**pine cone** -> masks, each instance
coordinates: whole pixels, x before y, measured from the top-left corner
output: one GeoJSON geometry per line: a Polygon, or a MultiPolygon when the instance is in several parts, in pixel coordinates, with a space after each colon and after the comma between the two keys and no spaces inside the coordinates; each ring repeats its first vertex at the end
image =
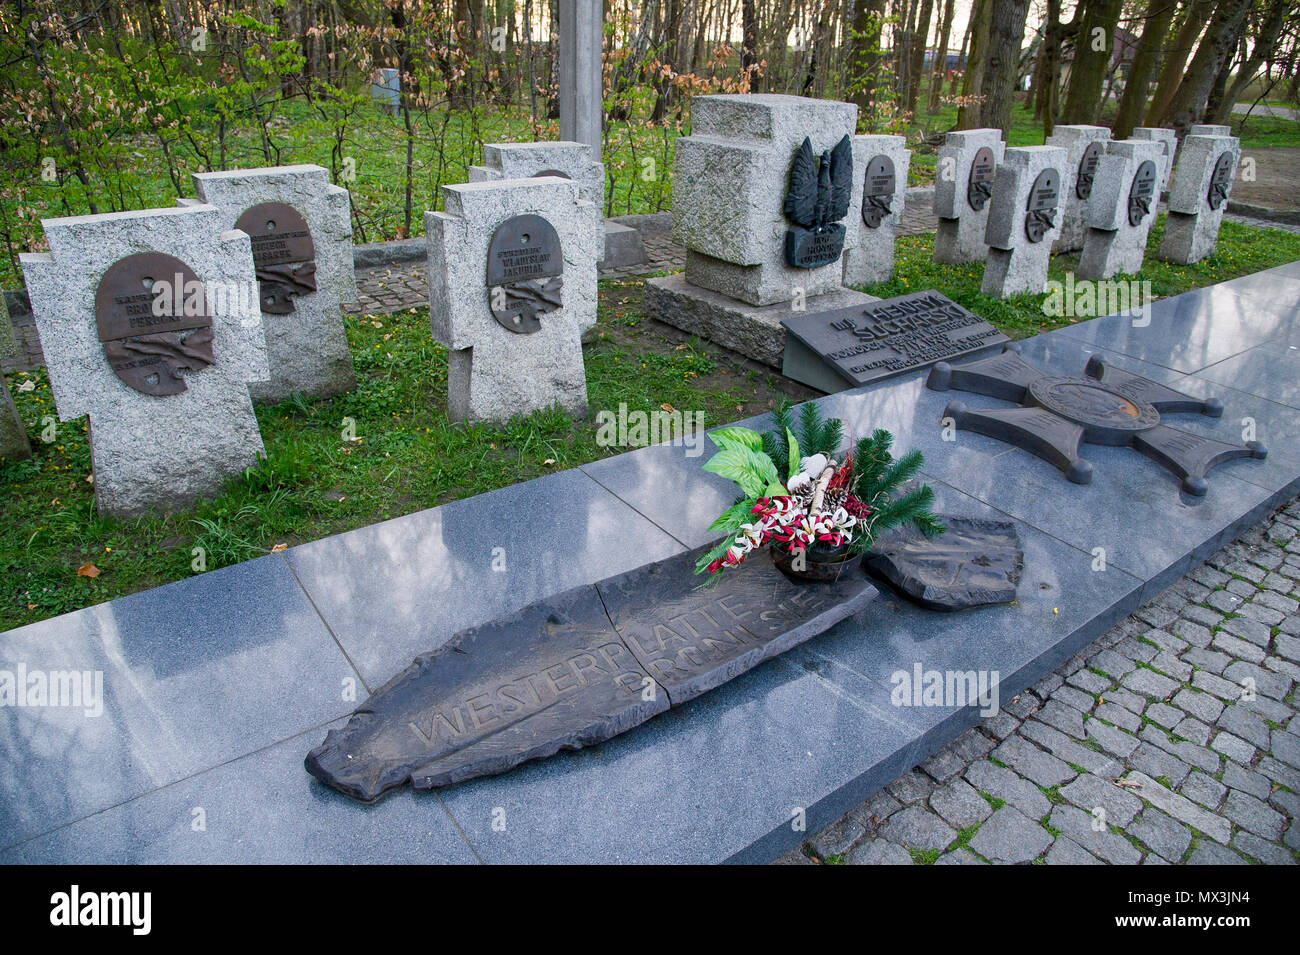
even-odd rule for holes
{"type": "Polygon", "coordinates": [[[823,497],[823,503],[822,512],[828,514],[833,514],[839,507],[843,506],[847,496],[847,489],[840,486],[840,488],[829,489],[823,497]]]}

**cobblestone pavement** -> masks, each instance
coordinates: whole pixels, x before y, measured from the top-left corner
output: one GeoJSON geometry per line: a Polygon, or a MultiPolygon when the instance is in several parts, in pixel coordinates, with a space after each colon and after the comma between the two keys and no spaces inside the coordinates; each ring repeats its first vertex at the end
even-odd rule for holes
{"type": "Polygon", "coordinates": [[[1299,498],[1229,545],[1129,618],[977,726],[778,861],[785,863],[926,864],[1038,863],[1043,864],[1192,864],[1295,863],[1300,857],[1300,722],[1295,719],[1300,700],[1300,510],[1299,498]]]}

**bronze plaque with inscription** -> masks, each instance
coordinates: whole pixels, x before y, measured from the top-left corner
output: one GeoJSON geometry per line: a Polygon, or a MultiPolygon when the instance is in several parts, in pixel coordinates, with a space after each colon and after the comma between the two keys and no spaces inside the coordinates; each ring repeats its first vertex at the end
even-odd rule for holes
{"type": "Polygon", "coordinates": [[[868,228],[877,229],[885,217],[890,214],[896,184],[895,167],[890,157],[882,154],[874,157],[867,164],[862,211],[863,222],[868,228]]]}
{"type": "Polygon", "coordinates": [[[1207,198],[1211,210],[1218,210],[1227,200],[1232,184],[1234,169],[1234,156],[1232,151],[1227,151],[1220,155],[1215,164],[1211,177],[1207,198]]]}
{"type": "Polygon", "coordinates": [[[493,315],[502,326],[515,333],[528,334],[537,332],[541,326],[538,316],[557,310],[562,305],[563,271],[563,255],[559,237],[554,228],[546,219],[533,213],[510,218],[496,229],[490,243],[487,259],[487,282],[490,307],[493,315]]]}
{"type": "Polygon", "coordinates": [[[130,387],[145,394],[161,396],[182,393],[188,388],[178,369],[200,370],[213,363],[213,334],[204,285],[182,260],[160,253],[138,253],[119,260],[106,271],[97,288],[95,300],[97,329],[106,357],[115,375],[130,387]]]}
{"type": "Polygon", "coordinates": [[[784,374],[825,390],[820,375],[804,373],[808,365],[831,370],[843,387],[861,386],[945,360],[968,355],[1008,342],[1008,338],[985,320],[932,289],[873,303],[782,320],[787,333],[784,374]]]}
{"type": "Polygon", "coordinates": [[[1026,236],[1031,243],[1041,242],[1047,232],[1054,228],[1059,197],[1060,173],[1055,169],[1048,168],[1042,171],[1036,178],[1029,192],[1025,225],[1026,236]]]}
{"type": "Polygon", "coordinates": [[[1135,227],[1139,225],[1153,209],[1155,202],[1157,171],[1153,161],[1147,160],[1141,163],[1136,171],[1131,187],[1128,202],[1128,217],[1130,225],[1135,227]]]}
{"type": "Polygon", "coordinates": [[[1093,142],[1087,146],[1081,159],[1077,170],[1075,191],[1077,199],[1086,200],[1090,198],[1091,193],[1099,160],[1104,153],[1104,145],[1099,142],[1093,142]]]}
{"type": "Polygon", "coordinates": [[[295,309],[293,297],[317,291],[314,244],[306,221],[293,207],[283,203],[270,202],[249,207],[237,220],[235,227],[250,236],[262,311],[271,314],[291,314],[295,309]]]}
{"type": "Polygon", "coordinates": [[[991,197],[996,173],[996,161],[991,147],[981,147],[976,153],[972,162],[967,192],[968,203],[973,210],[982,211],[991,197]]]}
{"type": "Polygon", "coordinates": [[[504,771],[526,761],[595,745],[684,702],[813,637],[864,607],[878,592],[859,571],[830,583],[796,584],[779,571],[766,554],[756,555],[703,590],[693,569],[704,547],[545,599],[485,625],[456,633],[440,649],[422,656],[373,695],[306,757],[305,769],[322,782],[366,803],[409,781],[417,789],[430,789],[504,771]]]}

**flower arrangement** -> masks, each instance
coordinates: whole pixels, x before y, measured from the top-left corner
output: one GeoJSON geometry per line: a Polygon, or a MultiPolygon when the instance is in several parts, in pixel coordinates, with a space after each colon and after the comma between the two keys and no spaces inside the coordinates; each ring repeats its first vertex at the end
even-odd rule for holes
{"type": "Polygon", "coordinates": [[[709,434],[720,450],[703,467],[736,482],[742,496],[713,522],[709,530],[723,532],[724,540],[698,560],[695,573],[713,573],[741,564],[751,552],[770,546],[787,554],[824,554],[833,559],[864,554],[884,530],[909,522],[928,537],[942,533],[945,527],[930,510],[935,495],[928,485],[903,490],[924,464],[920,451],[912,450],[895,460],[891,452],[893,435],[882,429],[862,439],[837,461],[836,455],[845,433],[841,419],[825,418],[813,401],[802,404],[796,423],[793,404],[787,397],[775,408],[773,429],[763,434],[742,427],[725,428],[709,434]]]}

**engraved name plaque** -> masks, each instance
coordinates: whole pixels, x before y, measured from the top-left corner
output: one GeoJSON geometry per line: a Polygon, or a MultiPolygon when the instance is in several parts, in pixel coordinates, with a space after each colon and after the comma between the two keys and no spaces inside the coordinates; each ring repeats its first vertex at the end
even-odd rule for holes
{"type": "Polygon", "coordinates": [[[1054,169],[1045,169],[1036,177],[1029,194],[1025,227],[1026,236],[1031,243],[1038,243],[1054,227],[1059,197],[1060,173],[1054,169]]]}
{"type": "Polygon", "coordinates": [[[974,211],[982,211],[991,197],[996,173],[996,163],[993,151],[988,147],[982,147],[976,152],[972,162],[967,192],[968,203],[974,211]]]}
{"type": "Polygon", "coordinates": [[[553,226],[541,216],[530,214],[511,218],[501,224],[493,234],[487,257],[487,282],[490,307],[493,315],[502,326],[514,333],[533,334],[541,328],[539,316],[558,310],[562,305],[563,257],[560,240],[553,226]]]}
{"type": "Polygon", "coordinates": [[[314,245],[306,221],[293,207],[283,203],[271,202],[252,206],[239,217],[234,227],[250,235],[262,311],[271,314],[291,314],[295,309],[293,297],[317,291],[314,245]]]}
{"type": "Polygon", "coordinates": [[[869,228],[878,228],[885,217],[890,214],[892,201],[896,187],[895,168],[891,158],[885,155],[877,155],[870,160],[867,165],[862,212],[863,223],[869,228]]]}
{"type": "Polygon", "coordinates": [[[1147,159],[1139,165],[1132,183],[1128,203],[1128,219],[1131,226],[1137,227],[1153,209],[1156,187],[1157,173],[1155,163],[1147,159]]]}
{"type": "Polygon", "coordinates": [[[213,363],[213,333],[204,287],[190,267],[175,257],[158,253],[139,253],[122,258],[106,271],[97,288],[95,302],[98,335],[113,373],[128,386],[144,394],[162,396],[182,393],[188,388],[178,369],[200,370],[213,363]]]}
{"type": "Polygon", "coordinates": [[[932,289],[887,300],[785,320],[781,324],[788,330],[784,374],[828,392],[868,384],[957,356],[967,355],[1008,342],[1007,337],[983,319],[932,289]]]}
{"type": "Polygon", "coordinates": [[[1086,200],[1090,198],[1098,163],[1104,152],[1103,144],[1099,142],[1093,142],[1087,146],[1081,159],[1077,171],[1075,192],[1077,199],[1086,200]]]}
{"type": "Polygon", "coordinates": [[[1233,154],[1230,150],[1220,155],[1213,170],[1207,196],[1207,200],[1212,210],[1218,210],[1227,200],[1232,184],[1234,169],[1233,154]]]}

